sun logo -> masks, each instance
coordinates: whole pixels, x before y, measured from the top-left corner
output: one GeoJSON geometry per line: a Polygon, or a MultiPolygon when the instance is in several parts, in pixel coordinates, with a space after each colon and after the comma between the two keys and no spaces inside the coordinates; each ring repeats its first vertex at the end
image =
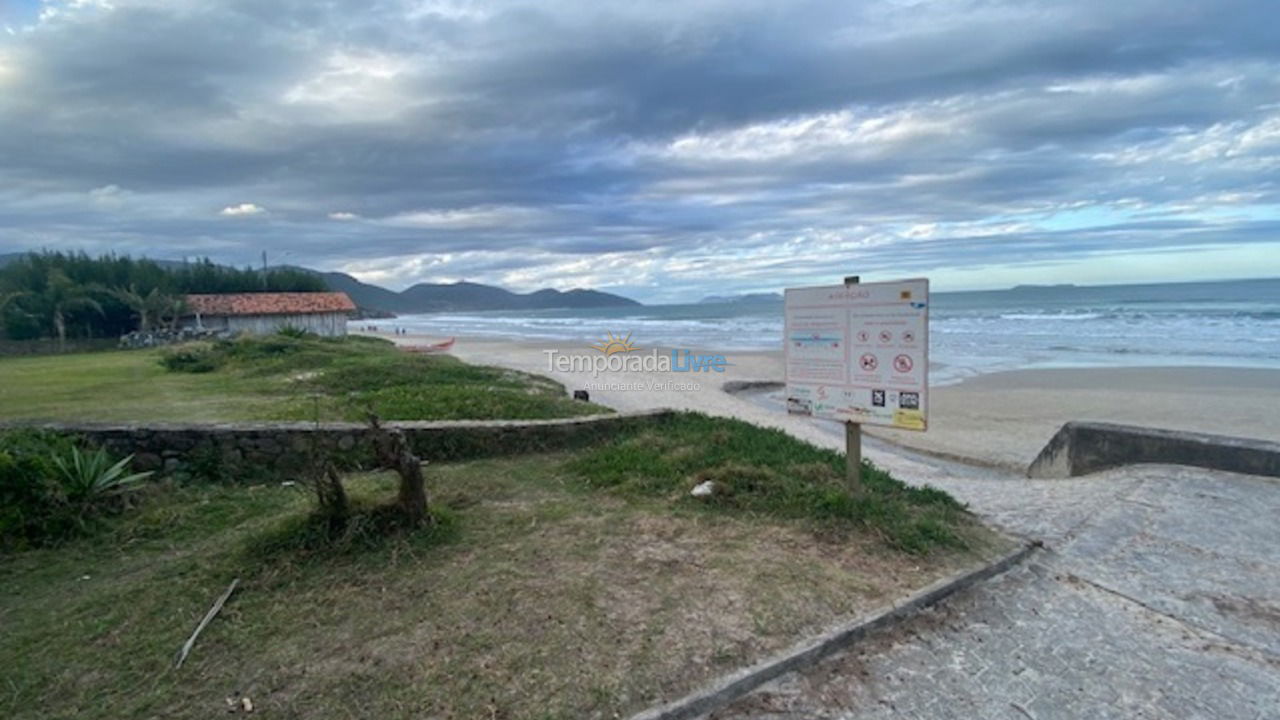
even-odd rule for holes
{"type": "Polygon", "coordinates": [[[592,348],[600,351],[608,356],[618,353],[630,352],[637,349],[632,342],[630,333],[623,339],[618,338],[610,331],[607,336],[599,344],[591,345],[592,348]]]}

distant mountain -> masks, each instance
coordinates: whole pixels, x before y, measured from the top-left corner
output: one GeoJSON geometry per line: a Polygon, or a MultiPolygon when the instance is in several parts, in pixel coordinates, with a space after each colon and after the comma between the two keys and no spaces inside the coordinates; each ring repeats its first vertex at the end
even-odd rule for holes
{"type": "MultiPolygon", "coordinates": [[[[403,314],[450,311],[516,310],[637,306],[641,304],[625,297],[589,289],[575,289],[563,292],[555,289],[545,289],[526,294],[515,293],[498,287],[466,282],[447,284],[417,284],[401,292],[395,292],[379,286],[362,282],[347,274],[338,272],[322,272],[296,266],[279,266],[318,274],[332,291],[345,292],[359,308],[366,310],[403,314]]],[[[0,268],[22,257],[28,252],[0,253],[0,268]]],[[[157,264],[167,268],[179,267],[184,263],[177,261],[155,260],[157,264]]]]}
{"type": "Polygon", "coordinates": [[[778,303],[783,301],[783,295],[780,293],[747,293],[749,294],[727,295],[712,295],[704,297],[700,302],[702,304],[739,304],[778,303]]]}
{"type": "Polygon", "coordinates": [[[526,294],[514,293],[499,287],[467,282],[444,284],[419,283],[398,293],[375,285],[364,283],[345,273],[319,273],[332,290],[347,293],[358,307],[398,313],[459,312],[494,310],[516,310],[637,306],[641,303],[625,297],[593,290],[575,289],[563,292],[555,289],[545,289],[526,294]]]}
{"type": "Polygon", "coordinates": [[[395,313],[400,312],[408,312],[407,305],[399,294],[378,286],[364,283],[349,275],[338,272],[319,273],[331,291],[345,292],[358,307],[395,313]]]}

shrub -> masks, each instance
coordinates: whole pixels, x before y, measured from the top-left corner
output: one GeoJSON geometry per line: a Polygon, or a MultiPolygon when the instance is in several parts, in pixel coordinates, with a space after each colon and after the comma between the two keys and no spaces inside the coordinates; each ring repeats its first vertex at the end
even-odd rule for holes
{"type": "Polygon", "coordinates": [[[59,470],[64,500],[69,504],[81,507],[92,506],[119,495],[137,483],[151,476],[152,472],[126,474],[126,469],[133,458],[133,454],[114,462],[112,457],[103,449],[83,453],[78,447],[72,447],[69,454],[53,456],[54,463],[59,470]]]}
{"type": "Polygon", "coordinates": [[[287,325],[278,329],[277,334],[284,337],[295,339],[303,339],[315,335],[302,328],[287,325]]]}
{"type": "Polygon", "coordinates": [[[132,475],[125,472],[129,459],[116,460],[103,450],[84,452],[76,444],[74,438],[40,430],[13,430],[0,433],[0,546],[9,548],[55,544],[90,530],[99,517],[119,511],[127,506],[127,491],[151,473],[132,475]]]}
{"type": "Polygon", "coordinates": [[[212,343],[188,343],[167,350],[160,355],[160,364],[171,372],[202,373],[211,372],[221,367],[224,361],[223,355],[212,343]]]}

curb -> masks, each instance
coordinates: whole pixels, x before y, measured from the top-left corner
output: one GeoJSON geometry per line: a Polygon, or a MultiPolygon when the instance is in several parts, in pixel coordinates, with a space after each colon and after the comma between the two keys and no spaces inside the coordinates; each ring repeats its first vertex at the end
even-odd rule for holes
{"type": "Polygon", "coordinates": [[[882,607],[847,624],[840,626],[817,637],[803,642],[770,658],[721,678],[683,698],[633,714],[629,720],[689,720],[719,709],[764,684],[784,674],[813,664],[863,638],[871,632],[890,625],[934,604],[954,593],[1008,570],[1028,557],[1042,546],[1038,541],[1032,541],[987,564],[941,579],[910,595],[900,602],[882,607]]]}

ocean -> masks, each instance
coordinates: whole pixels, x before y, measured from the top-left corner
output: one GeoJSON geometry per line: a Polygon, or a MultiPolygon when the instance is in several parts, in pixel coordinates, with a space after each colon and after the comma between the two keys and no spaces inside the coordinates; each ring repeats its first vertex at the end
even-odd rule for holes
{"type": "MultiPolygon", "coordinates": [[[[932,384],[946,384],[979,374],[1022,368],[1153,366],[1219,366],[1280,368],[1280,279],[1213,282],[1101,286],[1030,286],[998,291],[933,293],[930,302],[930,359],[932,384]]],[[[597,342],[610,332],[620,337],[630,334],[636,347],[683,347],[732,351],[780,349],[783,329],[782,302],[695,304],[569,310],[483,312],[406,315],[391,320],[361,321],[354,324],[406,328],[409,332],[440,336],[482,337],[584,345],[597,342]]]]}

